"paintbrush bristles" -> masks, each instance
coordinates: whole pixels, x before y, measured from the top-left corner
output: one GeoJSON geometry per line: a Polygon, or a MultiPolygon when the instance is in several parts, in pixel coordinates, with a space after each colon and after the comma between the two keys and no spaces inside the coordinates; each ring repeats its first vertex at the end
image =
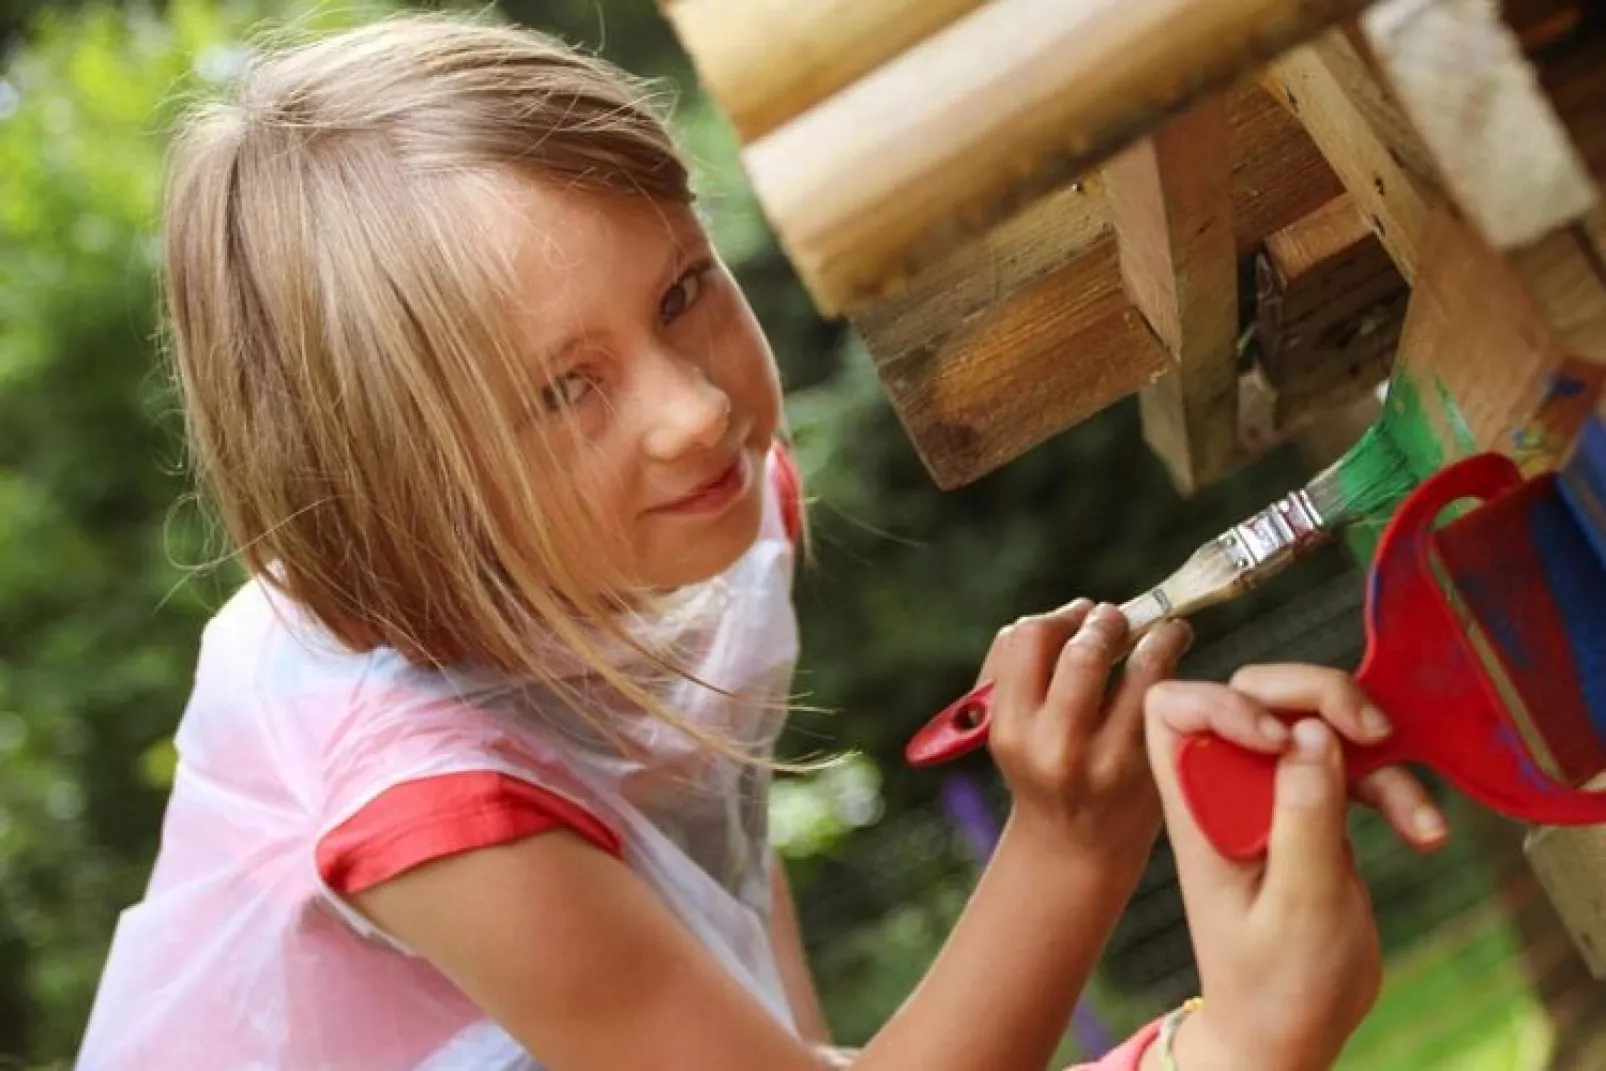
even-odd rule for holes
{"type": "Polygon", "coordinates": [[[1386,516],[1415,487],[1417,480],[1405,455],[1398,447],[1386,418],[1370,426],[1345,454],[1307,484],[1306,491],[1324,529],[1330,531],[1359,521],[1386,516]]]}

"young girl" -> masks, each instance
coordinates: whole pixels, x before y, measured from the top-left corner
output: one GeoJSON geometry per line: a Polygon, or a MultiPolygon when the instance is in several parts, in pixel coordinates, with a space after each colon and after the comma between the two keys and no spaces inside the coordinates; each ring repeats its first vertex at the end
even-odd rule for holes
{"type": "MultiPolygon", "coordinates": [[[[194,456],[251,578],[209,624],[177,742],[181,759],[150,889],[121,919],[78,1063],[81,1068],[800,1069],[822,1065],[828,1043],[798,942],[789,896],[766,842],[766,793],[797,643],[788,587],[801,520],[796,476],[777,440],[781,405],[772,354],[692,209],[685,168],[636,85],[616,71],[529,32],[434,17],[393,20],[258,59],[229,103],[200,112],[178,142],[167,212],[168,306],[194,456]]],[[[1307,1069],[1332,1058],[1377,987],[1376,936],[1347,857],[1337,747],[1317,719],[1302,751],[1259,704],[1314,711],[1360,737],[1361,697],[1341,676],[1296,667],[1258,671],[1231,688],[1159,687],[1186,643],[1183,625],[1166,626],[1140,644],[1107,702],[1105,684],[1125,626],[1114,608],[1080,604],[1004,631],[983,670],[999,687],[992,751],[1015,796],[1006,835],[950,942],[918,991],[861,1053],[835,1056],[863,1069],[1042,1068],[1168,813],[1204,973],[1205,1010],[1144,1029],[1106,1067],[1307,1069]],[[1209,726],[1259,748],[1288,750],[1277,835],[1265,867],[1234,867],[1211,855],[1176,802],[1168,757],[1176,734],[1209,726]],[[1142,750],[1144,693],[1158,790],[1142,750]]],[[[1397,824],[1426,797],[1397,771],[1374,782],[1375,798],[1397,824]]]]}

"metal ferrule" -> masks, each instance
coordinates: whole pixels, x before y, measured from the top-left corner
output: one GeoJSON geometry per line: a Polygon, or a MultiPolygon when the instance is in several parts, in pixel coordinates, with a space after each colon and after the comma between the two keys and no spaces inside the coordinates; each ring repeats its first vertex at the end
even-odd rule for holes
{"type": "Polygon", "coordinates": [[[1302,553],[1325,539],[1319,516],[1305,490],[1300,489],[1276,501],[1219,536],[1217,542],[1246,582],[1272,574],[1302,553]]]}

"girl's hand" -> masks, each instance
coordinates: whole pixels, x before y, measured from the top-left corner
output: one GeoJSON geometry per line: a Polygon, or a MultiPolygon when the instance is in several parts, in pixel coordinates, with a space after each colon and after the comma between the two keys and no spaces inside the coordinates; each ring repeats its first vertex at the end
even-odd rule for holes
{"type": "MultiPolygon", "coordinates": [[[[1182,736],[1197,729],[1188,688],[1152,693],[1147,712],[1148,746],[1163,805],[1202,983],[1204,1006],[1185,1020],[1176,1039],[1176,1063],[1190,1071],[1313,1071],[1330,1067],[1377,997],[1381,979],[1379,940],[1366,887],[1357,873],[1346,837],[1346,800],[1341,753],[1332,728],[1317,717],[1297,722],[1278,770],[1275,815],[1267,855],[1261,860],[1240,864],[1217,855],[1197,826],[1177,784],[1175,755],[1182,736]]],[[[1145,1069],[1162,1066],[1153,1047],[1143,1063],[1145,1069]]],[[[1200,693],[1191,699],[1205,704],[1217,693],[1200,693]]],[[[1278,706],[1290,709],[1286,694],[1278,706]]]]}
{"type": "Polygon", "coordinates": [[[1191,635],[1181,622],[1166,623],[1144,638],[1132,652],[1113,694],[1105,699],[1111,667],[1127,642],[1127,621],[1116,607],[1079,600],[1054,613],[1022,619],[999,633],[980,675],[995,682],[994,711],[989,734],[989,749],[1013,796],[1012,831],[1050,845],[1086,855],[1098,861],[1141,867],[1152,847],[1160,822],[1159,800],[1145,764],[1142,737],[1143,693],[1173,670],[1191,635]]]}
{"type": "MultiPolygon", "coordinates": [[[[1272,710],[1319,716],[1345,737],[1360,744],[1375,744],[1393,731],[1384,714],[1373,705],[1351,675],[1338,670],[1306,664],[1269,664],[1243,667],[1227,685],[1203,682],[1167,682],[1157,685],[1145,699],[1151,718],[1157,715],[1174,734],[1190,734],[1208,730],[1249,749],[1274,754],[1289,750],[1292,740],[1288,723],[1272,710]]],[[[1402,767],[1387,767],[1360,780],[1352,789],[1356,798],[1377,810],[1409,845],[1421,852],[1441,847],[1449,834],[1442,814],[1419,781],[1402,767]]]]}

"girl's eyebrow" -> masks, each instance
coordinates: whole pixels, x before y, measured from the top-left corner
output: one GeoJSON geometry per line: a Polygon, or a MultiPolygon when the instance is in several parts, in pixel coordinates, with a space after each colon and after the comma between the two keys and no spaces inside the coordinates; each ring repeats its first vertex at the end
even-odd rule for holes
{"type": "MultiPolygon", "coordinates": [[[[673,236],[664,259],[664,265],[657,277],[661,281],[673,282],[685,265],[710,251],[711,245],[706,236],[701,234],[690,240],[678,234],[673,236]]],[[[585,331],[564,336],[557,344],[543,349],[536,354],[538,367],[544,370],[561,368],[570,353],[585,341],[585,331]]]]}

